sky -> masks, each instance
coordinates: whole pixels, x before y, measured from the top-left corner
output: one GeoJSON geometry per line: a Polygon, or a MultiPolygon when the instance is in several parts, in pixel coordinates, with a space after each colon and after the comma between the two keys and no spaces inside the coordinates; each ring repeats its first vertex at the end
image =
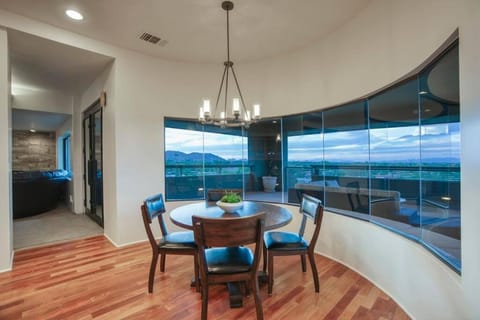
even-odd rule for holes
{"type": "Polygon", "coordinates": [[[166,128],[165,141],[165,151],[180,151],[185,153],[200,152],[211,153],[226,159],[243,159],[242,151],[246,153],[246,149],[242,150],[242,141],[246,142],[246,138],[230,135],[205,132],[206,133],[190,130],[178,129],[170,128],[166,128]],[[202,134],[204,135],[204,139],[202,139],[202,134]]]}
{"type": "MultiPolygon", "coordinates": [[[[323,161],[323,151],[327,161],[382,161],[418,161],[421,153],[422,159],[437,158],[451,158],[460,159],[460,123],[447,123],[422,126],[421,130],[417,127],[401,127],[364,130],[348,131],[320,134],[293,136],[288,137],[288,161],[323,161]],[[370,140],[370,156],[368,150],[369,138],[370,140]],[[325,149],[323,150],[322,138],[325,144],[325,149]]],[[[198,152],[212,153],[225,159],[239,159],[246,158],[246,139],[238,136],[205,132],[202,140],[202,132],[180,129],[166,128],[165,142],[167,151],[180,151],[185,153],[198,152]],[[243,141],[245,148],[241,148],[243,141]]]]}

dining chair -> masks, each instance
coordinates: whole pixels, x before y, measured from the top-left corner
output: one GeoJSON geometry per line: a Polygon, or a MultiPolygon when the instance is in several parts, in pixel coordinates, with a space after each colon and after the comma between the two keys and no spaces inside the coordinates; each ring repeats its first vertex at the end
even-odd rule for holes
{"type": "Polygon", "coordinates": [[[201,319],[206,320],[208,308],[208,289],[210,284],[234,282],[245,282],[246,291],[250,288],[253,293],[255,302],[257,319],[263,319],[263,311],[258,282],[258,268],[261,254],[265,220],[265,213],[260,213],[252,216],[229,218],[206,218],[198,216],[192,216],[195,240],[198,247],[202,301],[201,319]],[[247,245],[255,244],[254,252],[247,245]]]}
{"type": "Polygon", "coordinates": [[[323,217],[323,207],[320,200],[303,193],[301,201],[300,212],[303,216],[298,233],[279,231],[269,231],[264,233],[264,248],[263,255],[264,261],[263,270],[265,273],[268,265],[268,294],[272,294],[273,282],[274,256],[281,256],[300,255],[302,271],[306,273],[306,262],[305,255],[308,255],[314,279],[315,291],[319,293],[319,279],[314,257],[314,248],[318,238],[323,217]],[[309,242],[304,238],[304,233],[307,220],[312,220],[315,226],[312,236],[309,242]]]}
{"type": "Polygon", "coordinates": [[[165,272],[165,263],[167,254],[178,255],[192,255],[194,259],[194,269],[196,290],[199,291],[198,272],[197,249],[192,231],[168,232],[163,216],[166,212],[162,194],[156,194],[144,200],[141,206],[141,210],[145,228],[152,250],[152,257],[149,274],[148,289],[149,293],[153,293],[153,286],[156,266],[158,261],[158,256],[161,255],[160,264],[160,271],[165,272]],[[156,218],[160,228],[162,237],[158,242],[155,238],[151,225],[156,218]]]}
{"type": "Polygon", "coordinates": [[[369,209],[368,199],[369,201],[368,196],[360,196],[360,185],[358,181],[353,181],[346,184],[346,187],[349,188],[356,190],[353,192],[348,192],[347,195],[350,206],[352,211],[363,213],[367,213],[368,215],[370,208],[369,209]],[[368,203],[363,203],[362,199],[366,199],[368,203]]]}

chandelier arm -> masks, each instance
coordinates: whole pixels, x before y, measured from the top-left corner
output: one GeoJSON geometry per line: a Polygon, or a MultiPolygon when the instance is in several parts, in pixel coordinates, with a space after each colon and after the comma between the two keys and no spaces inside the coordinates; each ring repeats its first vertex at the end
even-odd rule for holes
{"type": "Polygon", "coordinates": [[[242,93],[240,89],[236,75],[234,70],[233,65],[231,67],[237,89],[241,100],[244,113],[245,114],[247,114],[247,110],[245,104],[242,93]]]}
{"type": "Polygon", "coordinates": [[[221,81],[220,86],[217,97],[215,106],[215,110],[214,115],[216,115],[218,104],[222,90],[225,78],[225,76],[227,72],[228,67],[226,64],[225,66],[221,81]]]}
{"type": "Polygon", "coordinates": [[[227,118],[227,109],[226,111],[227,105],[228,92],[229,78],[229,70],[231,67],[232,66],[228,64],[226,68],[227,68],[226,74],[225,85],[225,91],[224,102],[224,106],[225,118],[227,118]]]}

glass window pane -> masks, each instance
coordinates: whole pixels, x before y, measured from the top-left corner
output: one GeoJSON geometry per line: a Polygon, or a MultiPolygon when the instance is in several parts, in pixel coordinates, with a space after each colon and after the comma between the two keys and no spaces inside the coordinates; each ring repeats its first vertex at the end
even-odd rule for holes
{"type": "Polygon", "coordinates": [[[242,130],[238,127],[236,130],[230,129],[226,133],[204,132],[204,164],[205,184],[206,192],[209,189],[243,189],[243,180],[244,174],[249,174],[249,168],[244,168],[246,160],[246,155],[243,148],[248,146],[246,140],[242,135],[242,130]]]}
{"type": "Polygon", "coordinates": [[[461,257],[461,248],[460,225],[461,221],[460,200],[460,126],[458,66],[458,46],[455,46],[420,75],[421,91],[420,97],[421,115],[421,146],[422,162],[421,197],[421,216],[422,240],[453,265],[460,269],[461,257]]]}
{"type": "Polygon", "coordinates": [[[413,79],[383,92],[369,99],[369,113],[371,126],[370,137],[371,193],[372,197],[371,216],[372,220],[389,226],[402,232],[416,237],[420,237],[419,223],[421,223],[419,212],[418,203],[420,196],[420,136],[418,106],[418,79],[413,79]]]}
{"type": "Polygon", "coordinates": [[[318,187],[325,191],[325,206],[349,213],[362,218],[368,217],[369,209],[369,189],[368,166],[369,157],[368,124],[366,103],[361,101],[324,111],[324,124],[325,128],[324,141],[324,157],[325,161],[324,168],[317,171],[316,175],[324,177],[324,186],[318,187]]]}
{"type": "Polygon", "coordinates": [[[322,112],[285,117],[283,121],[283,135],[286,139],[285,180],[285,185],[287,192],[287,201],[290,203],[300,203],[300,197],[299,190],[307,189],[313,186],[319,181],[323,181],[323,176],[317,176],[318,168],[323,168],[323,128],[322,112]]]}
{"type": "Polygon", "coordinates": [[[200,199],[204,199],[203,148],[203,133],[193,130],[179,129],[167,127],[165,129],[165,179],[166,183],[165,190],[167,200],[200,199]]]}
{"type": "Polygon", "coordinates": [[[250,125],[247,132],[248,138],[248,166],[252,171],[249,178],[244,179],[250,182],[251,189],[246,189],[245,199],[250,200],[258,200],[272,202],[283,202],[282,171],[282,148],[281,125],[281,119],[266,119],[250,125]]]}

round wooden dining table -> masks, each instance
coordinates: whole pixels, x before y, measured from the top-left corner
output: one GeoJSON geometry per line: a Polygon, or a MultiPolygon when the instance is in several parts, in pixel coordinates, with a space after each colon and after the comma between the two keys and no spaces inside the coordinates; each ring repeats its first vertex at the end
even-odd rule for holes
{"type": "MultiPolygon", "coordinates": [[[[243,206],[234,213],[227,213],[217,206],[215,202],[202,201],[196,203],[180,206],[170,211],[170,220],[176,225],[191,230],[193,229],[192,220],[193,215],[211,218],[227,218],[251,216],[262,212],[266,212],[265,221],[265,230],[272,230],[287,225],[292,219],[292,213],[287,209],[277,205],[259,202],[243,201],[243,206]]],[[[230,307],[234,308],[242,306],[242,293],[238,283],[227,283],[230,301],[230,307]]],[[[266,276],[260,272],[259,277],[265,282],[266,276]]]]}
{"type": "Polygon", "coordinates": [[[192,230],[192,215],[211,218],[223,218],[242,217],[254,215],[262,212],[266,212],[265,223],[265,230],[272,230],[287,225],[292,219],[292,213],[287,209],[277,205],[260,202],[247,201],[243,201],[243,207],[239,209],[234,213],[227,213],[217,206],[215,202],[202,201],[195,203],[181,206],[174,209],[170,212],[170,219],[175,225],[192,230]]]}

